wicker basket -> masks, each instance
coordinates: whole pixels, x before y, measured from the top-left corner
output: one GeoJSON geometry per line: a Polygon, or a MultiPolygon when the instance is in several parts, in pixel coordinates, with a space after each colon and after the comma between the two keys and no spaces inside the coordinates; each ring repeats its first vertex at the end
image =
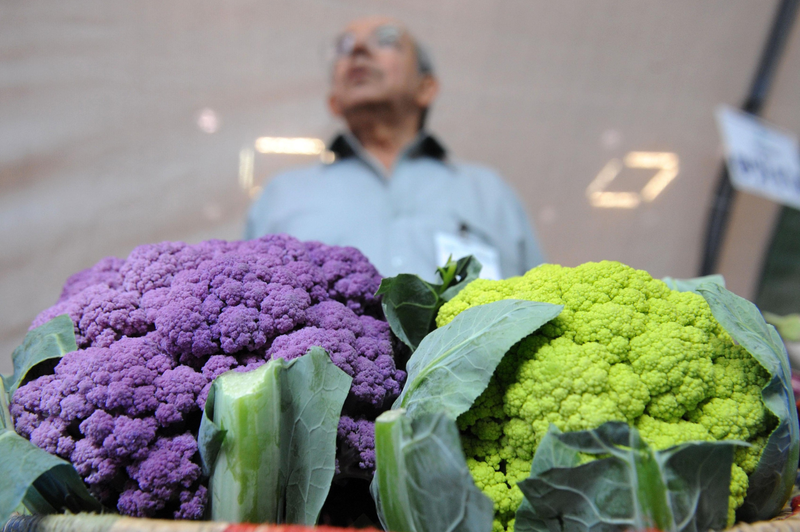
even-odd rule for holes
{"type": "MultiPolygon", "coordinates": [[[[121,517],[117,515],[84,515],[18,516],[12,517],[1,532],[349,532],[357,530],[322,526],[318,527],[307,527],[295,525],[270,525],[234,524],[219,522],[175,521],[121,517]]],[[[795,487],[795,493],[780,515],[771,520],[753,523],[743,523],[736,525],[724,532],[800,532],[800,493],[795,487]]],[[[358,532],[380,532],[374,529],[358,529],[358,532]]]]}
{"type": "MultiPolygon", "coordinates": [[[[297,525],[276,525],[236,524],[208,521],[178,521],[124,517],[112,515],[80,514],[74,515],[27,516],[15,516],[8,521],[2,532],[349,532],[355,532],[355,529],[347,529],[323,526],[315,527],[308,527],[297,525]]],[[[358,529],[358,532],[380,532],[375,529],[358,529]]]]}

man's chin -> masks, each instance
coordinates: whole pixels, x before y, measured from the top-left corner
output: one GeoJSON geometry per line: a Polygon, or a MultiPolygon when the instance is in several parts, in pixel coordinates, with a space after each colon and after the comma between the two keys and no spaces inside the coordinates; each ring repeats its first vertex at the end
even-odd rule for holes
{"type": "Polygon", "coordinates": [[[340,100],[341,106],[345,113],[382,107],[389,104],[391,101],[387,95],[378,93],[375,91],[362,91],[364,92],[348,95],[348,98],[340,100]]]}

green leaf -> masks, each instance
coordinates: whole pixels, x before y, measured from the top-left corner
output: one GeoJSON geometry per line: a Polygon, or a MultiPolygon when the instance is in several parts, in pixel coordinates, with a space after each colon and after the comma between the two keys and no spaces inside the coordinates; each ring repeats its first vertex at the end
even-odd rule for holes
{"type": "Polygon", "coordinates": [[[412,419],[423,413],[443,412],[455,419],[459,415],[467,410],[486,387],[495,369],[504,355],[515,343],[534,332],[561,312],[562,306],[545,303],[508,299],[470,308],[461,313],[447,325],[432,332],[424,339],[407,363],[408,378],[404,389],[394,404],[393,409],[405,408],[412,419]]]}
{"type": "Polygon", "coordinates": [[[14,430],[14,426],[13,419],[10,413],[8,395],[5,389],[3,379],[0,379],[0,428],[14,430]]]}
{"type": "Polygon", "coordinates": [[[697,442],[683,444],[661,452],[654,451],[642,441],[637,430],[621,422],[609,422],[594,430],[568,433],[562,433],[552,425],[537,449],[531,469],[531,477],[517,484],[526,498],[515,518],[515,532],[571,530],[576,531],[609,532],[655,528],[670,532],[703,532],[710,529],[722,529],[726,527],[730,478],[734,449],[741,442],[697,442]],[[597,456],[595,460],[580,465],[582,453],[597,456]]]}
{"type": "Polygon", "coordinates": [[[214,421],[214,409],[216,389],[216,378],[209,391],[202,416],[197,439],[200,459],[203,475],[209,478],[226,434],[214,421]]]}
{"type": "Polygon", "coordinates": [[[435,328],[435,319],[439,309],[444,303],[452,298],[466,285],[480,276],[481,263],[471,255],[460,259],[456,262],[450,260],[436,271],[442,280],[441,284],[429,283],[416,275],[408,274],[400,274],[395,277],[383,279],[376,295],[381,295],[384,313],[395,335],[414,351],[424,337],[435,328]]]}
{"type": "Polygon", "coordinates": [[[37,365],[48,360],[59,359],[69,352],[77,350],[74,332],[74,326],[68,315],[63,314],[28,332],[21,345],[14,350],[12,354],[14,369],[13,375],[9,377],[3,377],[4,385],[10,397],[21,384],[29,372],[37,365]]]}
{"type": "MultiPolygon", "coordinates": [[[[383,413],[376,419],[375,430],[376,472],[370,487],[383,529],[395,532],[416,532],[408,489],[409,480],[405,462],[404,449],[411,436],[411,426],[403,411],[394,410],[383,413]]],[[[418,486],[425,486],[423,482],[418,486]]]]}
{"type": "Polygon", "coordinates": [[[80,477],[71,464],[37,447],[11,430],[0,428],[0,476],[3,480],[0,484],[0,527],[4,524],[11,514],[22,502],[34,513],[53,513],[67,511],[74,513],[82,511],[97,512],[103,511],[102,505],[90,495],[80,477]]]}
{"type": "Polygon", "coordinates": [[[735,447],[747,445],[742,442],[728,440],[713,442],[695,442],[685,443],[656,453],[662,468],[666,472],[667,484],[670,496],[670,504],[676,519],[676,531],[704,532],[710,530],[719,530],[727,527],[727,511],[729,503],[729,492],[731,468],[735,447]]]}
{"type": "Polygon", "coordinates": [[[211,519],[231,522],[314,524],[329,490],[335,469],[336,435],[341,410],[353,379],[332,363],[326,352],[317,346],[303,356],[293,360],[275,359],[251,372],[228,372],[215,378],[201,425],[199,442],[204,470],[210,472],[211,519]]]}
{"type": "MultiPolygon", "coordinates": [[[[546,435],[538,447],[531,468],[531,478],[554,468],[570,468],[579,466],[581,462],[580,455],[571,448],[561,442],[558,438],[550,437],[546,435]]],[[[557,520],[549,520],[539,517],[532,506],[524,496],[516,513],[515,520],[515,532],[547,531],[550,525],[557,528],[557,520]]]]}
{"type": "Polygon", "coordinates": [[[607,423],[595,431],[577,432],[558,438],[561,434],[555,426],[551,426],[543,441],[543,452],[535,455],[531,470],[532,475],[540,476],[555,468],[566,468],[569,472],[580,463],[580,452],[597,455],[609,454],[616,455],[620,459],[603,462],[603,485],[607,482],[614,499],[624,498],[628,493],[631,497],[631,516],[634,529],[655,528],[662,530],[673,530],[674,522],[668,501],[666,488],[653,452],[640,438],[638,432],[624,423],[607,423]]]}
{"type": "MultiPolygon", "coordinates": [[[[479,278],[482,268],[482,264],[474,256],[470,255],[460,259],[456,262],[453,275],[446,277],[440,272],[443,281],[442,285],[442,289],[440,293],[441,297],[445,302],[450,300],[454,297],[468,284],[474,280],[479,278]]],[[[447,267],[453,261],[449,261],[447,267]]]]}
{"type": "Polygon", "coordinates": [[[21,516],[30,516],[32,515],[30,511],[24,504],[25,503],[21,503],[15,510],[14,513],[18,514],[21,516]]]}
{"type": "Polygon", "coordinates": [[[417,347],[422,340],[434,327],[436,314],[442,302],[437,291],[437,286],[428,283],[416,275],[406,274],[400,274],[394,278],[383,278],[376,295],[383,295],[381,303],[387,320],[396,336],[413,350],[417,347]]]}
{"type": "Polygon", "coordinates": [[[285,490],[286,504],[284,522],[311,525],[315,523],[329,491],[335,468],[336,442],[338,425],[343,405],[350,389],[352,378],[332,363],[326,351],[319,347],[312,347],[306,355],[289,363],[285,376],[281,405],[285,418],[291,422],[282,423],[281,442],[282,464],[288,464],[282,471],[282,484],[285,490]]]}
{"type": "Polygon", "coordinates": [[[285,368],[286,362],[279,358],[249,372],[241,373],[230,371],[217,377],[212,384],[214,390],[213,421],[225,434],[211,468],[209,487],[212,520],[218,521],[259,523],[263,522],[278,523],[281,513],[280,508],[283,497],[280,481],[280,432],[281,428],[280,403],[280,374],[285,368]]]}
{"type": "Polygon", "coordinates": [[[763,316],[766,322],[776,327],[777,330],[784,341],[791,342],[800,342],[800,314],[795,313],[782,316],[768,312],[762,312],[763,316]]]}
{"type": "Polygon", "coordinates": [[[670,277],[665,277],[661,280],[665,282],[670,289],[685,292],[693,292],[698,293],[697,289],[702,283],[710,282],[725,287],[725,282],[724,277],[720,274],[715,274],[711,275],[687,279],[677,279],[670,277]]]}
{"type": "Polygon", "coordinates": [[[705,283],[698,288],[698,292],[706,299],[714,316],[734,341],[744,347],[771,375],[771,379],[762,390],[763,402],[779,421],[778,425],[770,435],[756,470],[749,477],[749,486],[744,503],[737,512],[737,518],[750,522],[769,519],[778,514],[790,496],[800,453],[800,430],[798,426],[798,416],[791,384],[791,370],[784,344],[774,327],[766,323],[757,307],[752,303],[713,283],[705,283]]]}
{"type": "Polygon", "coordinates": [[[442,413],[424,415],[412,420],[401,410],[386,412],[377,418],[375,427],[376,473],[371,486],[381,522],[385,529],[395,532],[488,532],[492,528],[493,504],[475,485],[466,463],[455,422],[442,413]]]}

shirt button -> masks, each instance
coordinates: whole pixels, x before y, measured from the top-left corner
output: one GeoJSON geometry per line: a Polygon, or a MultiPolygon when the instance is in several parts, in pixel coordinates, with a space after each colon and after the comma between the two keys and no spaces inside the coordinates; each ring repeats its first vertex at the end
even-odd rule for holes
{"type": "Polygon", "coordinates": [[[400,256],[394,256],[391,261],[393,266],[397,268],[402,266],[403,264],[403,258],[400,256]]]}

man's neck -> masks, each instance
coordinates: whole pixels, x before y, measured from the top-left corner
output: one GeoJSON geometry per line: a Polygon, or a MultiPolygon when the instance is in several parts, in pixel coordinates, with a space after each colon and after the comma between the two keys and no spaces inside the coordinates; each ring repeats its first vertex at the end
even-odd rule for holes
{"type": "Polygon", "coordinates": [[[388,171],[393,167],[404,148],[416,138],[418,131],[419,116],[409,115],[398,116],[393,113],[369,112],[365,111],[347,117],[348,126],[365,150],[375,157],[388,171]]]}

